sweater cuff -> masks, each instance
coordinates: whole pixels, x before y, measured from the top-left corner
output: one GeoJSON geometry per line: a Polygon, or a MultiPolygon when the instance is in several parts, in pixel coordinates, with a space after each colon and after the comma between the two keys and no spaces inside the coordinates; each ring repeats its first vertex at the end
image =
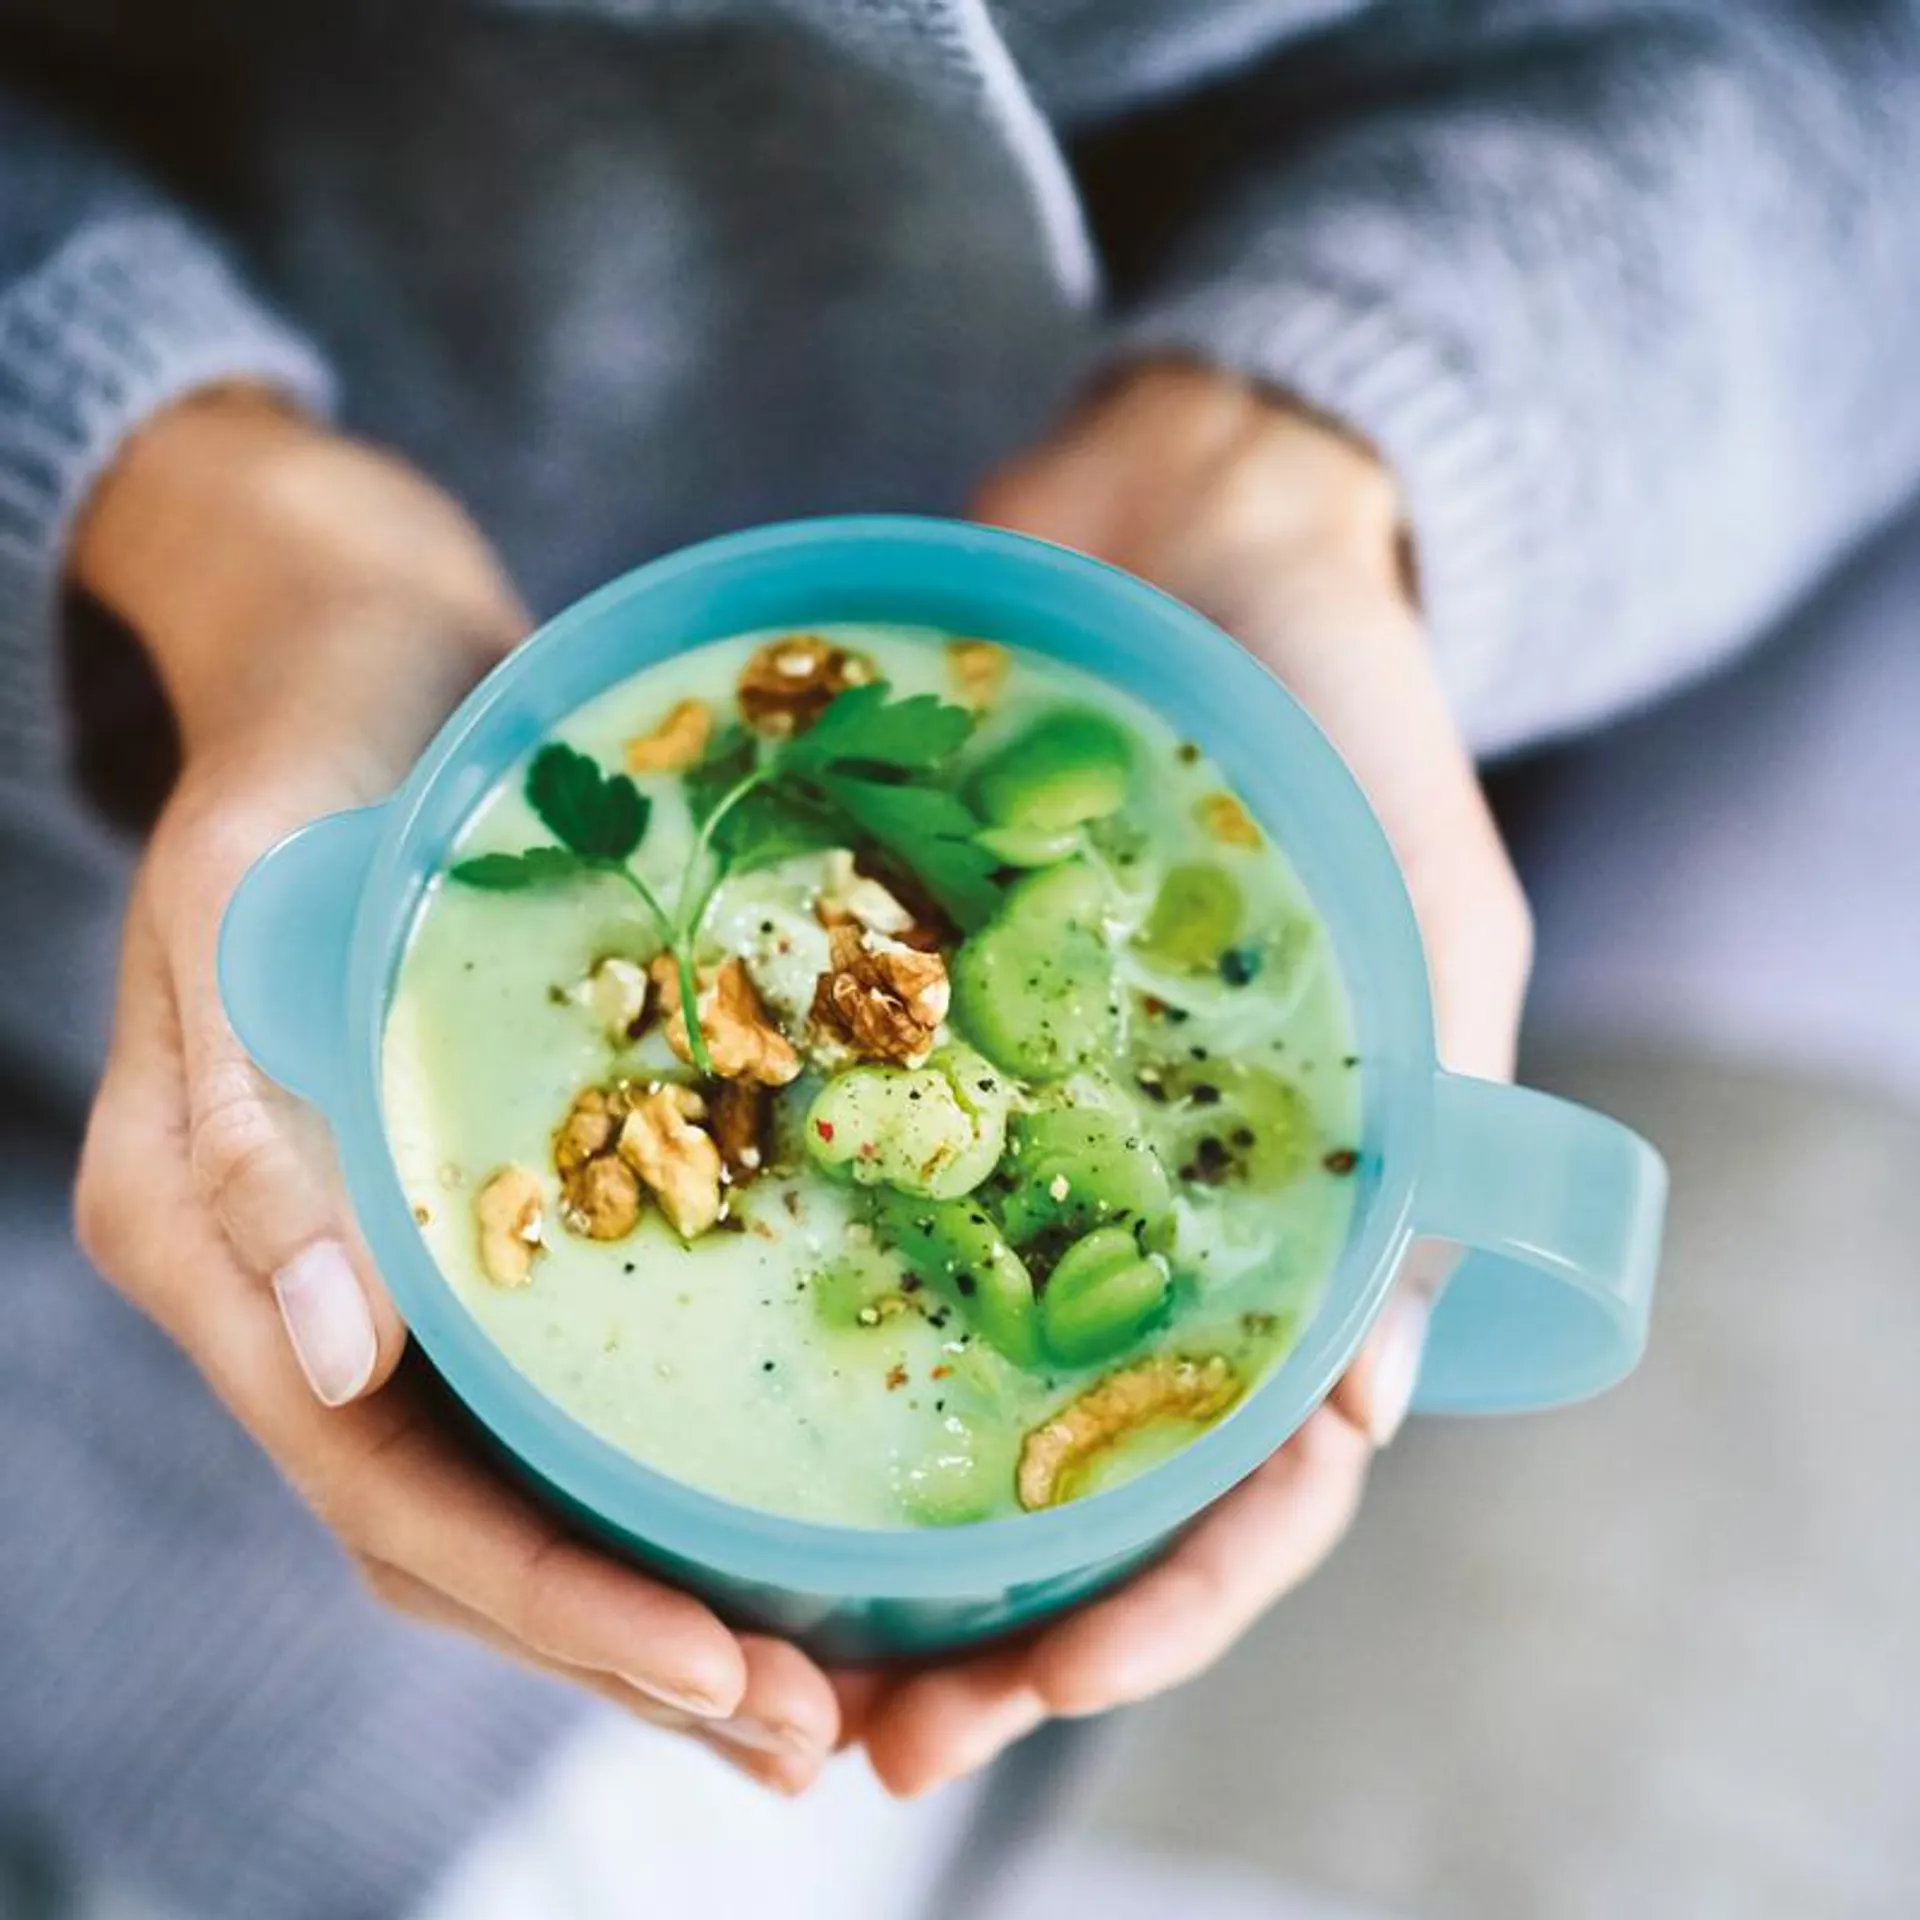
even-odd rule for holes
{"type": "Polygon", "coordinates": [[[1413,538],[1422,606],[1451,703],[1470,744],[1484,753],[1515,745],[1530,729],[1511,709],[1505,686],[1549,565],[1554,488],[1517,427],[1476,392],[1461,359],[1378,296],[1326,286],[1223,276],[1177,287],[1122,326],[1119,345],[1125,358],[1194,357],[1275,387],[1347,427],[1371,444],[1395,475],[1413,538]]]}
{"type": "Polygon", "coordinates": [[[66,718],[58,652],[58,611],[68,543],[78,511],[129,431],[175,399],[210,384],[245,380],[275,387],[309,411],[325,413],[332,404],[331,376],[313,348],[250,296],[215,249],[185,222],[162,213],[97,224],[72,239],[39,270],[0,292],[0,773],[41,785],[66,765],[66,718]]]}

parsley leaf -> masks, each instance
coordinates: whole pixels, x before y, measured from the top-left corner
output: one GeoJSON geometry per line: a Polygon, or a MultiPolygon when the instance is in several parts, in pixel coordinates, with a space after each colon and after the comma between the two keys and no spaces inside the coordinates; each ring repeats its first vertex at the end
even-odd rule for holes
{"type": "Polygon", "coordinates": [[[725,811],[707,834],[707,844],[720,868],[728,873],[764,867],[793,856],[831,848],[842,843],[845,830],[833,815],[791,784],[775,785],[773,764],[762,768],[755,735],[737,724],[719,733],[705,757],[684,775],[687,800],[696,823],[704,827],[724,807],[725,811]]]}
{"type": "Polygon", "coordinates": [[[717,732],[701,758],[681,776],[689,808],[696,823],[704,823],[720,804],[755,770],[758,756],[755,736],[745,727],[735,723],[717,732]]]}
{"type": "Polygon", "coordinates": [[[783,784],[758,788],[744,796],[722,823],[712,842],[728,871],[752,871],[798,855],[826,851],[846,844],[846,824],[832,809],[798,786],[783,784]]]}
{"type": "Polygon", "coordinates": [[[928,693],[894,701],[885,682],[872,682],[841,692],[812,727],[761,758],[754,737],[743,728],[729,728],[687,778],[689,799],[717,866],[707,897],[722,873],[764,866],[793,855],[861,841],[878,848],[922,882],[947,913],[963,926],[977,925],[996,905],[995,861],[973,843],[981,823],[951,790],[930,784],[971,736],[973,715],[928,693]]]}
{"type": "Polygon", "coordinates": [[[588,861],[623,862],[633,853],[646,832],[651,803],[625,774],[604,774],[592,758],[558,742],[542,747],[531,763],[525,785],[526,798],[533,810],[564,847],[588,861]]]}
{"type": "Polygon", "coordinates": [[[809,773],[854,766],[912,774],[935,772],[958,751],[970,735],[975,720],[969,712],[926,693],[893,702],[886,682],[872,682],[840,692],[813,727],[789,741],[780,751],[776,764],[780,772],[809,773]]]}
{"type": "Polygon", "coordinates": [[[975,841],[981,823],[969,807],[948,789],[829,773],[819,781],[824,793],[861,835],[883,850],[923,884],[947,914],[963,929],[974,928],[992,914],[1001,896],[994,878],[998,862],[975,841]]]}
{"type": "Polygon", "coordinates": [[[518,854],[497,852],[484,854],[456,863],[450,870],[449,878],[466,885],[490,891],[519,891],[570,881],[589,869],[589,864],[580,855],[560,847],[535,847],[518,854]]]}

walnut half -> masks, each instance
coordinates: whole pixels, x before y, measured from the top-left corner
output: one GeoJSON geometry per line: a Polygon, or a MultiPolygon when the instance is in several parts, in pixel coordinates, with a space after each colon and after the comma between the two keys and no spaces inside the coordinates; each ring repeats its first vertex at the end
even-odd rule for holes
{"type": "Polygon", "coordinates": [[[829,968],[818,977],[810,1018],[814,1048],[827,1057],[845,1056],[911,1067],[923,1064],[932,1052],[938,1028],[947,1016],[951,991],[942,955],[918,950],[868,932],[849,921],[829,929],[829,968]]]}
{"type": "Polygon", "coordinates": [[[1016,1488],[1021,1507],[1035,1511],[1070,1497],[1073,1479],[1095,1458],[1127,1435],[1162,1419],[1182,1419],[1198,1423],[1213,1420],[1228,1410],[1241,1395],[1241,1384],[1226,1357],[1216,1354],[1200,1360],[1162,1354],[1109,1374],[1024,1438],[1017,1469],[1016,1488]]]}
{"type": "Polygon", "coordinates": [[[544,1249],[542,1196],[538,1177],[529,1168],[512,1163],[495,1171],[475,1194],[474,1207],[481,1267],[494,1285],[513,1289],[530,1283],[534,1261],[544,1249]]]}
{"type": "Polygon", "coordinates": [[[811,726],[842,691],[875,679],[875,666],[866,656],[834,645],[819,635],[801,633],[781,637],[757,649],[743,670],[736,691],[742,718],[757,732],[774,738],[786,738],[811,726]]]}
{"type": "MultiPolygon", "coordinates": [[[[766,1086],[783,1086],[799,1075],[800,1057],[769,1015],[742,960],[734,956],[698,973],[696,988],[697,1015],[715,1076],[725,1080],[750,1080],[766,1086]]],[[[670,1048],[683,1062],[694,1064],[676,962],[671,954],[662,954],[653,961],[652,972],[670,1048]]]]}
{"type": "Polygon", "coordinates": [[[722,1196],[722,1164],[719,1150],[711,1136],[695,1123],[706,1115],[705,1102],[691,1088],[662,1084],[639,1098],[622,1123],[618,1143],[619,1156],[657,1196],[662,1211],[683,1239],[691,1240],[710,1229],[720,1217],[722,1196]]]}

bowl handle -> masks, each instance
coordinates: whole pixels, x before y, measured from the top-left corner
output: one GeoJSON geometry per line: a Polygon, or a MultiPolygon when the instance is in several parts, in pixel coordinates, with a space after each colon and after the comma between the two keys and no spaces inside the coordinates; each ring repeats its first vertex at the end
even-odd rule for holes
{"type": "Polygon", "coordinates": [[[1441,1072],[1436,1078],[1432,1164],[1413,1205],[1416,1233],[1456,1243],[1465,1251],[1436,1304],[1413,1406],[1422,1412],[1516,1412],[1580,1399],[1613,1385],[1632,1371],[1644,1349],[1667,1190],[1667,1169],[1657,1152],[1629,1128],[1592,1111],[1538,1091],[1441,1072]]]}
{"type": "Polygon", "coordinates": [[[244,874],[223,915],[218,946],[218,982],[227,1017],[248,1053],[273,1080],[332,1115],[342,1108],[345,1090],[348,954],[367,869],[385,823],[385,808],[374,806],[323,817],[293,832],[262,855],[244,874]]]}

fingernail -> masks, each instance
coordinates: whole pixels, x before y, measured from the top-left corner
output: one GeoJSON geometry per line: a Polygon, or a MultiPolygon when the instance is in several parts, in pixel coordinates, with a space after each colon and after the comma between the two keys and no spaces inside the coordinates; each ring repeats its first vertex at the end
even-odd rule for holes
{"type": "Polygon", "coordinates": [[[719,1760],[758,1787],[789,1799],[802,1795],[816,1778],[818,1755],[808,1755],[803,1762],[793,1754],[775,1754],[728,1745],[715,1737],[715,1728],[708,1726],[695,1729],[692,1736],[719,1760]]]}
{"type": "Polygon", "coordinates": [[[662,1706],[636,1705],[633,1709],[638,1718],[650,1726],[676,1733],[691,1733],[700,1731],[705,1723],[683,1711],[662,1706]]]}
{"type": "Polygon", "coordinates": [[[626,1681],[637,1691],[673,1711],[703,1722],[724,1719],[728,1710],[712,1696],[696,1689],[680,1689],[653,1679],[625,1674],[626,1681]]]}
{"type": "Polygon", "coordinates": [[[272,1287],[294,1354],[316,1398],[334,1408],[352,1400],[368,1385],[377,1360],[377,1334],[364,1291],[341,1245],[323,1240],[311,1245],[273,1275],[272,1287]]]}
{"type": "Polygon", "coordinates": [[[760,1720],[748,1715],[736,1715],[731,1718],[712,1722],[702,1728],[703,1733],[719,1741],[757,1753],[785,1756],[805,1756],[812,1753],[816,1744],[797,1729],[760,1720]]]}
{"type": "Polygon", "coordinates": [[[1424,1293],[1410,1292],[1397,1295],[1388,1308],[1373,1367],[1369,1406],[1369,1432],[1376,1448],[1385,1449],[1396,1436],[1408,1413],[1421,1365],[1430,1316],[1430,1301],[1424,1293]]]}

